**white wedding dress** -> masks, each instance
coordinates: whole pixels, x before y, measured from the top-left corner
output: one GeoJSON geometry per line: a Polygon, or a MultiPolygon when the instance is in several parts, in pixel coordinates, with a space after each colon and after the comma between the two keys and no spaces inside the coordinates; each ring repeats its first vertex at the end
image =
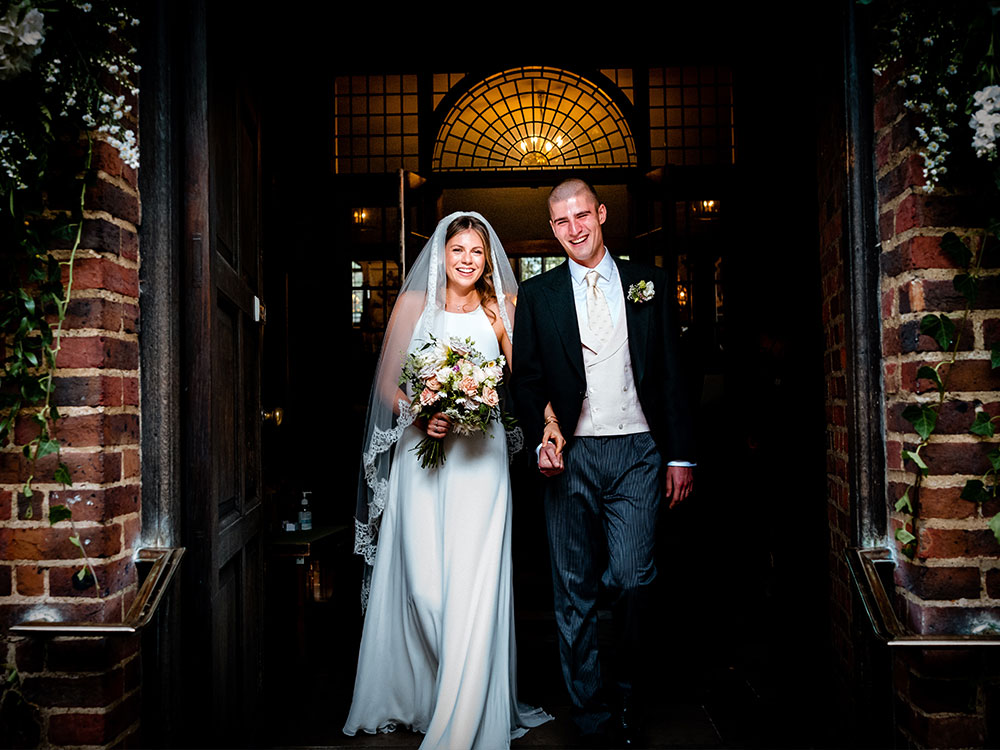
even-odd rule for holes
{"type": "MultiPolygon", "coordinates": [[[[421,468],[413,448],[427,434],[410,425],[396,444],[363,631],[353,700],[344,733],[391,731],[400,725],[425,733],[421,748],[496,750],[552,717],[540,710],[517,704],[511,560],[511,499],[506,441],[502,424],[490,423],[490,435],[458,436],[450,434],[445,439],[445,463],[437,468],[421,468]]],[[[479,352],[489,359],[500,356],[497,338],[483,309],[466,314],[444,313],[445,336],[472,337],[479,352]]]]}

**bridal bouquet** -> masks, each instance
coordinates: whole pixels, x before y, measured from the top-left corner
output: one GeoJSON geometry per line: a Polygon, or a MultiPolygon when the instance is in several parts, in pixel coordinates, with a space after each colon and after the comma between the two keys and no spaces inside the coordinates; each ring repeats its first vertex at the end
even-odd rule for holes
{"type": "MultiPolygon", "coordinates": [[[[502,382],[505,359],[502,355],[489,362],[475,349],[471,338],[461,339],[453,336],[446,344],[431,336],[431,340],[405,358],[399,383],[401,387],[408,385],[414,395],[410,407],[415,418],[429,418],[440,411],[450,418],[453,432],[462,435],[486,432],[490,421],[495,420],[511,428],[515,420],[500,410],[497,388],[502,382]]],[[[443,440],[427,436],[422,439],[415,449],[423,468],[439,466],[445,462],[443,440]]]]}

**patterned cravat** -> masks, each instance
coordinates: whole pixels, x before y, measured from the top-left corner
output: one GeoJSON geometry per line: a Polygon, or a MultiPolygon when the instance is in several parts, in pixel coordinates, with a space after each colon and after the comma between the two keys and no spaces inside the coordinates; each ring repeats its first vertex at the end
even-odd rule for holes
{"type": "Polygon", "coordinates": [[[611,337],[613,329],[608,303],[603,292],[597,285],[599,275],[597,271],[593,270],[586,273],[586,280],[588,285],[587,300],[588,326],[602,344],[606,343],[611,337]]]}

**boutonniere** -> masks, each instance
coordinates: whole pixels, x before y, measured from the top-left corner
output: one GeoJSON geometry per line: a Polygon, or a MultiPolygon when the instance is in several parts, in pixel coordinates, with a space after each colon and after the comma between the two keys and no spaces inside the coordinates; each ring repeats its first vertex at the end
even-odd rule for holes
{"type": "Polygon", "coordinates": [[[654,297],[655,291],[653,282],[643,280],[631,285],[628,290],[627,296],[629,300],[635,303],[641,303],[649,301],[654,297]]]}

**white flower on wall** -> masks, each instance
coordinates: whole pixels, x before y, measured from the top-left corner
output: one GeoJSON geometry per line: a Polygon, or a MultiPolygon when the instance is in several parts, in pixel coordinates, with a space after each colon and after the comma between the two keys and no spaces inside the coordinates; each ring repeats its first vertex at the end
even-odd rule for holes
{"type": "Polygon", "coordinates": [[[44,38],[44,14],[33,7],[20,18],[21,8],[14,4],[0,21],[0,80],[8,80],[30,69],[32,61],[40,52],[44,38]]]}

